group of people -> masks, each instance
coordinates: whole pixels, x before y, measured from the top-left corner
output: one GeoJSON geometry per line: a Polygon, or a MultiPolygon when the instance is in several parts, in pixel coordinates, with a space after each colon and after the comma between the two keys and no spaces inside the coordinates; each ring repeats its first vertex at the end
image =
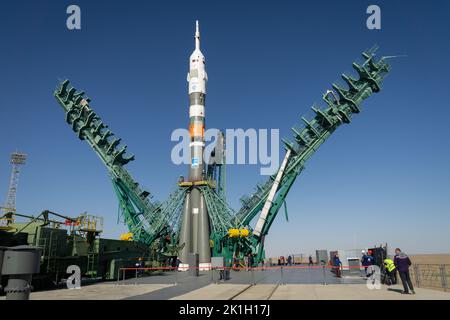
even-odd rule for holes
{"type": "Polygon", "coordinates": [[[291,266],[293,264],[293,260],[292,256],[289,255],[286,260],[284,256],[280,256],[278,259],[278,264],[279,266],[286,265],[291,266]]]}
{"type": "MultiPolygon", "coordinates": [[[[410,293],[415,294],[414,288],[410,277],[409,268],[412,264],[410,259],[400,248],[396,248],[395,253],[394,260],[387,258],[383,259],[383,264],[385,272],[385,283],[389,285],[397,283],[397,273],[398,271],[404,289],[402,294],[408,294],[410,293]]],[[[365,270],[365,274],[367,278],[371,276],[373,272],[372,266],[375,264],[375,260],[370,249],[367,253],[364,249],[362,252],[361,264],[365,270]]],[[[339,254],[335,254],[332,260],[332,270],[336,275],[337,277],[341,277],[342,263],[339,257],[339,254]]]]}

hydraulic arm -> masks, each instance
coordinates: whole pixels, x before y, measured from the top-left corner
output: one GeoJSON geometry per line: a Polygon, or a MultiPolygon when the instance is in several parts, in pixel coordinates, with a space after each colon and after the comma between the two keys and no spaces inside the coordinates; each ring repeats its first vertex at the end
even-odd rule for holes
{"type": "Polygon", "coordinates": [[[273,222],[290,189],[296,178],[303,169],[305,163],[341,124],[351,123],[352,115],[360,112],[360,104],[373,93],[379,92],[384,78],[391,68],[384,57],[375,61],[375,48],[362,54],[365,61],[361,64],[354,62],[353,67],[359,75],[358,79],[346,74],[342,74],[342,78],[349,88],[344,88],[336,84],[332,84],[333,90],[328,90],[322,97],[327,106],[321,109],[317,106],[311,107],[315,115],[310,121],[304,117],[300,118],[304,124],[300,127],[292,127],[294,141],[283,140],[289,158],[285,169],[283,162],[278,173],[270,177],[265,184],[257,186],[256,191],[251,197],[240,198],[243,205],[236,217],[238,222],[250,228],[249,224],[257,214],[262,212],[252,235],[252,242],[258,251],[257,260],[264,258],[264,238],[273,222]],[[277,180],[281,175],[281,182],[277,180]],[[275,196],[271,194],[277,191],[275,196]]]}
{"type": "Polygon", "coordinates": [[[134,239],[149,244],[157,238],[172,231],[173,221],[171,215],[164,215],[160,204],[150,201],[151,196],[150,192],[143,190],[124,167],[128,163],[134,160],[134,155],[126,156],[127,146],[119,147],[121,139],[113,137],[114,135],[90,107],[90,99],[84,96],[84,92],[78,92],[75,88],[71,87],[69,81],[65,80],[58,87],[54,93],[56,99],[64,110],[66,115],[66,121],[77,135],[80,140],[85,140],[98,155],[109,171],[115,191],[119,200],[121,210],[126,224],[133,235],[134,239]]]}

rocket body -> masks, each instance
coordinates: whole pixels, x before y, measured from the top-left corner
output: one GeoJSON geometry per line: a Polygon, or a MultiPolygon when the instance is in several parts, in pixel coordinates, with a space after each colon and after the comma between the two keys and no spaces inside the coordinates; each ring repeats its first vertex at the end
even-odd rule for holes
{"type": "Polygon", "coordinates": [[[190,104],[189,109],[189,116],[190,122],[189,126],[190,136],[191,163],[190,164],[189,177],[190,181],[203,180],[203,170],[204,166],[203,161],[203,153],[205,145],[204,137],[205,123],[205,104],[206,90],[207,74],[205,68],[205,58],[200,49],[200,35],[197,21],[195,40],[195,50],[191,55],[189,60],[189,72],[187,76],[189,95],[189,100],[190,104]]]}
{"type": "MultiPolygon", "coordinates": [[[[200,181],[205,180],[204,152],[205,144],[204,136],[205,126],[205,105],[207,74],[205,68],[205,58],[200,49],[200,36],[198,22],[196,22],[195,45],[195,49],[189,59],[189,72],[187,76],[189,97],[189,116],[190,150],[189,181],[200,181]]],[[[211,265],[211,251],[209,242],[210,234],[210,226],[208,213],[204,197],[200,189],[193,186],[186,196],[180,234],[180,245],[184,243],[184,248],[180,251],[181,268],[188,267],[187,258],[189,253],[194,253],[199,255],[199,265],[200,269],[209,269],[211,265]]]]}

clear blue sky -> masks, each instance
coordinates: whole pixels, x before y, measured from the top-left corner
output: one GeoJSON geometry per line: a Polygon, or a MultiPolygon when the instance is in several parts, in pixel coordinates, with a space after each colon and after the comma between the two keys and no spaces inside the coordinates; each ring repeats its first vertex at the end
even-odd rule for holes
{"type": "MultiPolygon", "coordinates": [[[[289,224],[280,213],[270,232],[267,243],[268,254],[309,253],[318,248],[352,248],[387,242],[410,253],[450,252],[450,155],[449,140],[450,5],[448,1],[235,1],[4,1],[0,15],[0,196],[5,198],[10,173],[9,154],[16,149],[29,153],[29,160],[22,172],[17,198],[19,212],[34,214],[47,209],[73,216],[85,211],[105,217],[105,236],[116,237],[127,229],[116,221],[118,204],[105,168],[85,142],[79,141],[64,120],[64,115],[51,94],[59,79],[69,78],[77,88],[84,89],[92,100],[91,106],[137,157],[128,167],[136,179],[162,201],[174,190],[177,177],[188,172],[186,167],[172,165],[170,158],[172,129],[188,126],[188,102],[186,76],[189,56],[193,49],[194,20],[200,19],[203,52],[206,56],[208,73],[207,126],[217,128],[279,128],[281,137],[288,136],[291,127],[342,73],[351,70],[351,64],[361,51],[377,43],[382,54],[405,54],[409,57],[396,60],[380,94],[373,95],[351,125],[341,127],[312,158],[292,189],[287,200],[290,217],[289,224]],[[367,5],[377,3],[382,9],[382,30],[372,32],[365,27],[367,5]],[[77,3],[82,9],[82,31],[69,31],[66,27],[66,7],[77,3]]],[[[251,191],[256,182],[263,180],[256,165],[228,167],[228,196],[232,207],[239,208],[238,197],[251,191]]]]}

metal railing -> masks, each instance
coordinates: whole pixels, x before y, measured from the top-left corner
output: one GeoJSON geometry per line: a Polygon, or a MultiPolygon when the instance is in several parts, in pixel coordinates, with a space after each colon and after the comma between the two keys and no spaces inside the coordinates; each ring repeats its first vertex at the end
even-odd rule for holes
{"type": "Polygon", "coordinates": [[[276,284],[280,285],[291,284],[319,284],[323,285],[334,284],[362,284],[366,283],[364,268],[358,267],[351,267],[339,268],[328,265],[285,265],[279,266],[241,267],[243,266],[229,267],[214,267],[209,270],[201,270],[205,268],[183,267],[137,267],[119,268],[117,271],[117,284],[123,285],[128,284],[136,284],[140,283],[139,278],[145,277],[144,283],[172,284],[176,286],[179,282],[183,282],[192,277],[191,270],[198,269],[199,278],[206,282],[213,283],[246,284],[254,285],[257,284],[276,284]]]}
{"type": "Polygon", "coordinates": [[[445,291],[448,291],[449,287],[450,277],[450,265],[446,264],[413,264],[410,270],[410,275],[414,285],[418,287],[427,288],[445,291]]]}
{"type": "MultiPolygon", "coordinates": [[[[339,268],[328,265],[314,265],[310,266],[303,264],[302,265],[262,266],[249,268],[244,266],[232,267],[222,267],[212,268],[206,271],[201,269],[199,271],[200,278],[211,283],[250,284],[276,284],[280,285],[289,284],[365,284],[367,280],[363,267],[355,266],[339,268]]],[[[117,270],[117,284],[137,284],[140,277],[148,276],[146,282],[176,285],[190,277],[190,271],[183,267],[157,267],[147,268],[121,268],[117,270]]],[[[410,273],[411,279],[415,287],[434,289],[444,291],[448,291],[448,286],[450,282],[450,265],[440,264],[413,264],[410,269],[410,273]]],[[[401,285],[400,277],[398,275],[396,284],[401,285]]],[[[191,267],[188,269],[196,269],[191,267]]]]}

